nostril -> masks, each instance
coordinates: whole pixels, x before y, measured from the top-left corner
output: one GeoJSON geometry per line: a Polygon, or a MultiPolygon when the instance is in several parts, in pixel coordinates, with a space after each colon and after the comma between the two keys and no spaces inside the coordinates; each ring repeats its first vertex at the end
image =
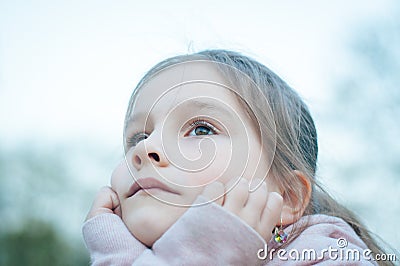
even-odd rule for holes
{"type": "Polygon", "coordinates": [[[157,162],[161,161],[160,160],[160,159],[157,153],[150,153],[147,155],[151,158],[152,158],[157,162]]]}
{"type": "Polygon", "coordinates": [[[141,165],[141,160],[139,156],[135,156],[134,161],[135,159],[135,163],[138,165],[141,165]]]}

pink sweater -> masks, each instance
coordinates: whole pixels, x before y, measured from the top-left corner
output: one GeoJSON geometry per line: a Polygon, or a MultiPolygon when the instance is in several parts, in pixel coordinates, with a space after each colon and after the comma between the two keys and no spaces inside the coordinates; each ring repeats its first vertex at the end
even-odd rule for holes
{"type": "MultiPolygon", "coordinates": [[[[315,215],[302,217],[297,223],[308,222],[309,226],[293,241],[281,251],[277,251],[280,247],[272,240],[266,243],[257,232],[234,215],[215,203],[189,208],[179,220],[156,241],[151,249],[147,248],[130,233],[120,218],[113,214],[105,214],[97,216],[87,221],[83,226],[83,234],[85,242],[90,254],[93,265],[266,265],[313,265],[317,263],[321,265],[377,265],[374,261],[365,259],[369,254],[366,246],[349,225],[341,219],[324,215],[315,215]]],[[[284,229],[290,237],[291,225],[284,229]]],[[[205,198],[199,197],[196,202],[203,202],[205,198]]]]}

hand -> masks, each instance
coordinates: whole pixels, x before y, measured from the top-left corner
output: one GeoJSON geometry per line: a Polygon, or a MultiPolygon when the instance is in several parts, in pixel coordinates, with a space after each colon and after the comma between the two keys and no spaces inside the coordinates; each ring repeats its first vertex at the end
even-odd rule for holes
{"type": "MultiPolygon", "coordinates": [[[[250,188],[248,180],[242,178],[238,181],[233,179],[225,186],[219,182],[215,182],[208,185],[204,190],[202,195],[208,199],[214,199],[219,198],[215,202],[232,213],[238,216],[242,220],[250,226],[264,238],[268,242],[272,236],[272,231],[276,224],[279,224],[283,203],[282,196],[275,192],[268,193],[266,182],[264,182],[254,191],[250,192],[250,188]],[[236,186],[229,191],[227,190],[233,186],[236,186]],[[219,195],[225,195],[222,197],[219,195]]],[[[254,180],[253,184],[260,184],[261,180],[254,180]]]]}
{"type": "Polygon", "coordinates": [[[91,208],[85,220],[86,221],[93,217],[94,217],[101,214],[108,213],[115,214],[121,217],[121,211],[119,199],[117,195],[110,187],[106,186],[100,189],[95,198],[91,208]]]}

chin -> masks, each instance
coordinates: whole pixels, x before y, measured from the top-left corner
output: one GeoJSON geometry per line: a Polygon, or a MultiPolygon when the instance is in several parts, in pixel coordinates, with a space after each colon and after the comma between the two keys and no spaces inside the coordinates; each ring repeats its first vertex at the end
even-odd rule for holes
{"type": "Polygon", "coordinates": [[[186,209],[178,207],[171,206],[161,202],[154,204],[139,204],[133,208],[125,208],[122,205],[122,219],[125,224],[133,236],[148,247],[152,247],[155,242],[176,222],[186,209]],[[127,212],[127,216],[123,214],[127,212]]]}

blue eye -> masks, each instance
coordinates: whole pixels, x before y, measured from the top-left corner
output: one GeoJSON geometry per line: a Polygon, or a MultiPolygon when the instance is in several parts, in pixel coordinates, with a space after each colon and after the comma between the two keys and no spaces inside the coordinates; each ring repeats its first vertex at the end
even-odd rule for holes
{"type": "Polygon", "coordinates": [[[150,136],[146,133],[142,132],[134,134],[132,137],[127,138],[127,140],[126,142],[129,147],[133,147],[137,145],[140,141],[147,139],[150,136]]]}
{"type": "Polygon", "coordinates": [[[190,136],[194,136],[211,135],[217,134],[217,130],[214,126],[207,122],[202,120],[196,120],[191,123],[190,124],[190,125],[193,129],[190,131],[188,135],[190,136]]]}

